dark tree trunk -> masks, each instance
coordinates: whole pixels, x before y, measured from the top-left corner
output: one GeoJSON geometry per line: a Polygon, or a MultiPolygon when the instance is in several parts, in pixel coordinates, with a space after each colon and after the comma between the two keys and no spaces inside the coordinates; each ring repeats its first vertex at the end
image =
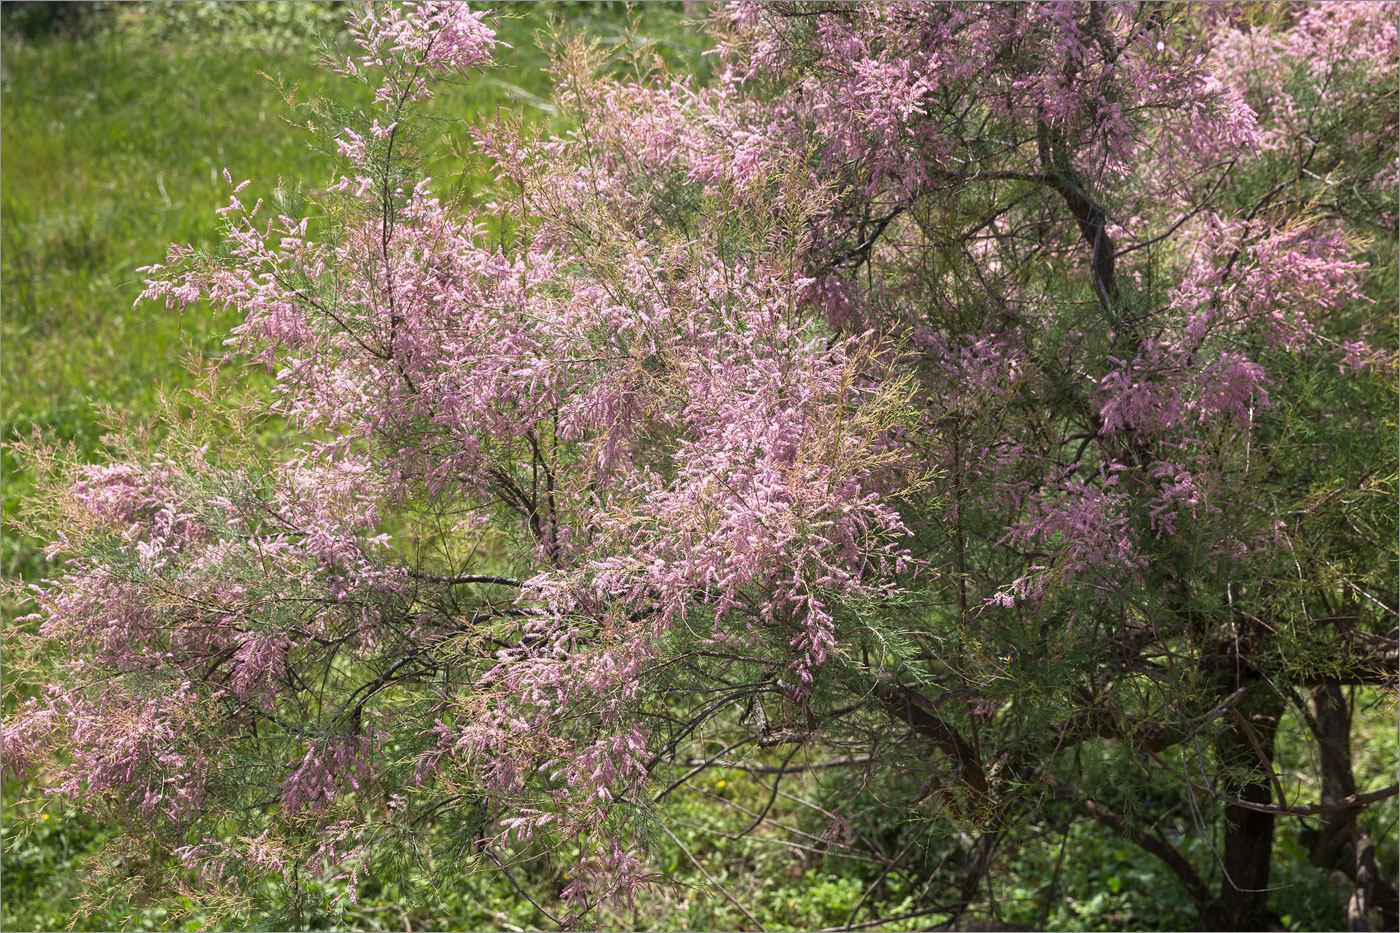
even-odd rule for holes
{"type": "MultiPolygon", "coordinates": [[[[1397,898],[1395,885],[1386,876],[1377,861],[1373,842],[1360,817],[1363,808],[1355,807],[1325,814],[1320,830],[1307,834],[1310,860],[1318,867],[1335,870],[1350,880],[1350,892],[1342,896],[1349,931],[1369,931],[1374,929],[1373,912],[1380,912],[1381,929],[1397,926],[1397,898]]],[[[1313,689],[1314,716],[1311,725],[1319,746],[1322,782],[1322,803],[1332,803],[1354,796],[1357,791],[1352,765],[1350,741],[1350,714],[1341,687],[1336,684],[1326,684],[1313,689]]]]}
{"type": "MultiPolygon", "coordinates": [[[[1224,873],[1219,901],[1222,922],[1227,929],[1256,931],[1277,927],[1277,919],[1268,908],[1268,889],[1276,816],[1237,805],[1226,805],[1223,862],[1224,873]]],[[[1220,782],[1220,790],[1229,797],[1250,803],[1286,805],[1284,801],[1274,801],[1273,745],[1283,704],[1270,692],[1247,714],[1242,713],[1218,740],[1217,750],[1225,773],[1220,782]]]]}
{"type": "MultiPolygon", "coordinates": [[[[1351,762],[1350,735],[1350,719],[1341,687],[1333,683],[1315,688],[1313,692],[1314,719],[1311,724],[1318,743],[1322,781],[1321,798],[1323,803],[1330,804],[1354,795],[1356,791],[1351,762]]],[[[1354,821],[1357,810],[1347,809],[1324,815],[1321,829],[1312,840],[1309,857],[1316,866],[1328,869],[1336,867],[1340,856],[1350,839],[1349,828],[1354,821]]]]}

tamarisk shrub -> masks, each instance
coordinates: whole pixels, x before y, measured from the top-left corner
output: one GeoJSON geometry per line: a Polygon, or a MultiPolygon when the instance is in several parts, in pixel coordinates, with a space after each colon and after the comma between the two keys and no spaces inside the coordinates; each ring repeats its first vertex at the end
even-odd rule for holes
{"type": "Polygon", "coordinates": [[[365,112],[318,114],[342,170],[312,206],[278,193],[270,206],[231,176],[225,244],[210,255],[174,246],[143,294],[181,311],[202,300],[242,315],[229,343],[277,376],[268,410],[300,438],[269,460],[185,428],[154,458],[120,444],[112,461],[60,470],[50,528],[62,573],[29,589],[37,611],[12,637],[23,699],[3,727],[6,773],[127,827],[127,870],[215,907],[309,875],[358,882],[438,827],[456,871],[548,855],[567,860],[563,922],[588,923],[659,878],[647,852],[670,834],[659,802],[680,783],[740,748],[799,791],[828,822],[828,849],[923,873],[920,910],[972,915],[983,877],[1036,844],[1036,826],[1091,818],[1162,861],[1207,927],[1252,930],[1277,920],[1267,900],[1280,819],[1306,818],[1310,861],[1343,874],[1352,928],[1395,921],[1395,886],[1378,864],[1365,806],[1395,795],[1356,786],[1345,688],[1395,684],[1395,5],[955,4],[736,4],[711,15],[719,77],[704,85],[639,48],[607,55],[580,39],[560,42],[554,99],[568,132],[528,130],[507,114],[470,132],[497,185],[466,205],[444,202],[415,170],[416,124],[437,83],[488,67],[496,44],[489,14],[448,2],[365,8],[350,21],[357,49],[328,63],[374,93],[365,112]],[[1305,724],[1317,755],[1314,802],[1280,782],[1275,739],[1287,714],[1305,724]],[[880,810],[919,815],[888,846],[871,837],[880,810]]]}

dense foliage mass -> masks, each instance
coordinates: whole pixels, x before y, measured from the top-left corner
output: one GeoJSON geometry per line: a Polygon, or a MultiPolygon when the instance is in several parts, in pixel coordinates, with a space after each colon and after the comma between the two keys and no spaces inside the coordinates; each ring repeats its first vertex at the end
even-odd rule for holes
{"type": "Polygon", "coordinates": [[[309,201],[280,187],[266,204],[230,178],[226,243],[212,254],[178,246],[150,274],[146,297],[238,311],[231,346],[277,375],[266,416],[285,420],[298,438],[271,458],[237,443],[211,445],[207,423],[174,425],[160,455],[120,442],[110,463],[64,467],[57,453],[50,530],[63,575],[31,587],[37,612],[11,636],[20,704],[3,729],[6,774],[127,824],[117,880],[218,908],[312,876],[358,880],[417,850],[431,828],[455,871],[553,858],[568,866],[559,894],[578,924],[662,881],[647,851],[673,834],[656,807],[675,786],[721,763],[773,775],[773,802],[792,773],[825,826],[801,845],[875,857],[925,873],[914,910],[960,918],[997,910],[981,883],[1011,841],[1078,813],[1110,828],[1172,871],[1203,927],[1254,930],[1277,922],[1267,899],[1280,817],[1304,817],[1309,858],[1338,873],[1352,929],[1396,923],[1392,824],[1372,815],[1397,789],[1356,786],[1348,690],[1395,683],[1397,39],[1394,4],[740,4],[712,14],[718,77],[703,85],[642,50],[559,43],[554,103],[574,127],[562,136],[526,130],[510,114],[470,132],[498,185],[465,203],[442,201],[416,168],[418,117],[438,80],[473,79],[497,46],[490,15],[455,3],[363,8],[350,23],[356,49],[327,63],[374,94],[371,110],[310,107],[307,124],[341,159],[342,172],[309,201]],[[1320,800],[1301,800],[1277,768],[1276,734],[1285,715],[1307,724],[1320,800]],[[871,839],[880,813],[898,814],[891,840],[871,839]]]}

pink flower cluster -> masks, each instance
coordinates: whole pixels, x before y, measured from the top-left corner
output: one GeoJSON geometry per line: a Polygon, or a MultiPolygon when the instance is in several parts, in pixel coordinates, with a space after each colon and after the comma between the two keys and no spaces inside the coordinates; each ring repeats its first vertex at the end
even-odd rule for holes
{"type": "Polygon", "coordinates": [[[450,75],[464,76],[489,64],[496,41],[494,30],[485,23],[492,13],[484,10],[472,10],[468,4],[451,0],[409,0],[401,4],[366,4],[348,20],[350,32],[362,53],[333,63],[337,71],[356,77],[376,71],[384,73],[376,89],[376,103],[399,103],[430,97],[431,83],[450,75]]]}

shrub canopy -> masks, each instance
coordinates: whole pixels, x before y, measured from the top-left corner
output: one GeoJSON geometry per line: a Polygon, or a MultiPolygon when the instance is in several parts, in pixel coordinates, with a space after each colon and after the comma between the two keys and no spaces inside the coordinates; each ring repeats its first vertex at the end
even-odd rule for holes
{"type": "Polygon", "coordinates": [[[307,124],[341,159],[340,175],[311,197],[231,183],[225,243],[211,254],[177,246],[149,275],[145,297],[238,310],[235,353],[277,375],[263,418],[282,419],[296,437],[273,453],[224,432],[249,428],[210,392],[203,417],[171,426],[159,454],[116,440],[111,461],[85,466],[39,446],[56,479],[47,525],[62,572],[28,591],[38,610],[13,636],[9,690],[22,699],[3,727],[6,773],[126,825],[122,867],[158,898],[198,892],[197,905],[236,904],[266,880],[360,876],[379,860],[411,854],[430,830],[457,870],[554,854],[571,866],[559,894],[578,924],[658,878],[647,851],[672,833],[657,805],[678,782],[741,757],[770,775],[839,774],[799,785],[826,822],[831,851],[860,852],[880,810],[960,826],[966,858],[929,876],[923,901],[963,916],[1004,840],[1058,806],[1094,818],[1165,863],[1209,927],[1261,929],[1279,816],[1317,817],[1311,857],[1346,873],[1352,917],[1395,925],[1395,886],[1377,866],[1364,806],[1395,794],[1355,786],[1344,686],[1394,685],[1396,617],[1396,11],[1393,4],[741,4],[711,14],[718,77],[708,84],[671,71],[645,44],[606,51],[577,37],[558,40],[554,102],[570,129],[555,136],[505,114],[468,132],[497,183],[465,201],[442,201],[417,168],[422,110],[440,80],[478,80],[497,46],[490,15],[458,3],[364,7],[350,23],[356,49],[327,63],[375,95],[366,111],[308,104],[307,124]],[[1275,736],[1286,713],[1307,723],[1321,800],[1288,794],[1275,768],[1275,736]],[[1203,861],[1169,837],[1216,838],[1203,861]],[[1152,827],[1178,807],[1180,831],[1152,827]]]}

